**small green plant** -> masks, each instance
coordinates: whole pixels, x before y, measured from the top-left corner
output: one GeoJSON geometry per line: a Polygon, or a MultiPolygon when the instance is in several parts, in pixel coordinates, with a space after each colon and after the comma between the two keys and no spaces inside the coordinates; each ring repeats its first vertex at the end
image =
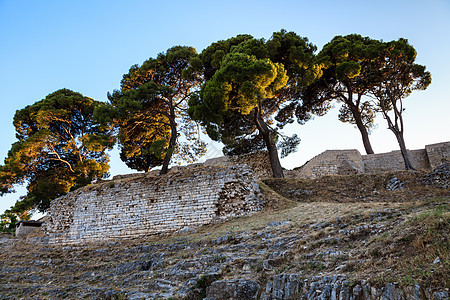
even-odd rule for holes
{"type": "Polygon", "coordinates": [[[222,263],[226,261],[226,256],[224,255],[214,255],[213,259],[215,263],[222,263]]]}
{"type": "Polygon", "coordinates": [[[124,300],[126,299],[126,295],[124,294],[118,294],[120,295],[115,295],[114,298],[116,300],[124,300]]]}
{"type": "Polygon", "coordinates": [[[406,275],[406,276],[402,278],[402,283],[405,285],[413,285],[415,284],[415,280],[410,275],[406,275]]]}
{"type": "Polygon", "coordinates": [[[206,297],[206,289],[210,286],[212,282],[218,279],[217,276],[211,275],[201,275],[197,280],[195,291],[199,298],[200,299],[202,299],[206,297]]]}
{"type": "Polygon", "coordinates": [[[305,264],[305,268],[308,270],[312,270],[323,271],[321,270],[325,269],[325,265],[323,263],[314,261],[310,261],[312,262],[308,262],[305,264]]]}
{"type": "Polygon", "coordinates": [[[114,181],[110,181],[108,184],[109,189],[110,188],[114,188],[115,186],[115,182],[114,181]]]}

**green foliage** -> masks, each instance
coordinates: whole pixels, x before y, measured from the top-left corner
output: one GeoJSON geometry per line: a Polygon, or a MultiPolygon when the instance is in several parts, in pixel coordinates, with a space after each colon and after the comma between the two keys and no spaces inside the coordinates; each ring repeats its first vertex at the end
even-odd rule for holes
{"type": "Polygon", "coordinates": [[[372,73],[371,79],[375,82],[374,86],[371,91],[373,95],[378,101],[379,108],[388,110],[393,109],[393,105],[410,95],[415,90],[423,90],[427,88],[431,82],[431,74],[426,70],[425,66],[419,65],[415,63],[416,54],[416,50],[409,44],[407,40],[401,38],[400,40],[383,43],[383,48],[380,52],[372,73]]]}
{"type": "MultiPolygon", "coordinates": [[[[282,111],[284,116],[276,119],[282,126],[289,123],[295,109],[288,112],[285,108],[288,102],[298,98],[299,91],[317,76],[317,70],[312,63],[314,55],[315,47],[309,43],[306,38],[302,38],[294,33],[282,30],[273,34],[270,40],[255,39],[248,35],[243,35],[213,44],[204,50],[199,57],[202,62],[202,71],[205,81],[199,93],[192,96],[189,102],[189,114],[195,120],[200,120],[206,128],[207,133],[212,139],[221,141],[225,144],[224,153],[229,154],[240,154],[257,151],[265,147],[269,150],[269,154],[273,159],[273,145],[278,142],[279,133],[276,129],[271,127],[277,112],[282,111]]],[[[300,140],[296,137],[287,138],[281,136],[283,141],[277,145],[290,150],[282,152],[287,154],[293,151],[300,140]]]]}
{"type": "Polygon", "coordinates": [[[327,44],[322,49],[317,56],[317,63],[321,70],[321,78],[312,84],[305,93],[307,99],[318,98],[327,101],[337,100],[343,103],[339,116],[340,121],[357,125],[362,135],[365,148],[367,153],[373,153],[368,137],[368,134],[374,125],[374,119],[376,115],[376,109],[372,102],[364,98],[376,84],[372,78],[373,74],[374,63],[379,57],[384,44],[380,41],[355,34],[344,36],[336,36],[327,44]]]}
{"type": "Polygon", "coordinates": [[[198,131],[195,124],[187,118],[186,111],[187,101],[192,92],[199,84],[200,77],[193,72],[187,72],[187,68],[193,68],[189,61],[194,61],[197,55],[195,49],[191,47],[176,46],[159,55],[155,58],[148,59],[141,66],[135,65],[131,67],[128,73],[124,75],[121,84],[121,89],[109,94],[110,105],[105,105],[97,110],[96,116],[99,121],[114,127],[118,130],[118,138],[121,150],[120,158],[132,169],[147,171],[156,166],[163,165],[163,170],[167,168],[174,153],[176,161],[185,160],[190,161],[205,152],[205,144],[194,137],[198,131]],[[182,140],[178,139],[179,132],[183,135],[182,140]]]}
{"type": "Polygon", "coordinates": [[[222,66],[215,74],[212,79],[206,82],[201,92],[201,96],[204,105],[208,107],[210,113],[203,117],[217,123],[222,123],[224,114],[229,111],[233,111],[247,116],[257,105],[261,99],[269,98],[273,98],[275,92],[285,85],[288,78],[283,66],[279,64],[275,64],[268,59],[256,59],[256,57],[240,53],[231,53],[225,57],[222,62],[222,66]]]}
{"type": "Polygon", "coordinates": [[[5,160],[4,165],[0,166],[0,180],[2,193],[13,192],[13,185],[27,182],[28,193],[26,197],[17,202],[16,207],[23,211],[37,208],[43,211],[47,209],[51,200],[70,191],[85,185],[96,179],[102,178],[108,175],[109,164],[109,158],[105,151],[111,148],[114,142],[110,134],[92,120],[94,110],[100,103],[73,91],[63,89],[50,94],[44,99],[17,111],[14,117],[14,124],[18,141],[13,144],[5,160]]]}
{"type": "Polygon", "coordinates": [[[356,124],[361,133],[367,154],[373,153],[368,136],[374,124],[374,120],[377,112],[381,112],[388,123],[389,128],[393,131],[400,145],[405,162],[406,169],[412,169],[403,138],[402,99],[408,96],[413,90],[424,90],[431,82],[431,76],[429,72],[425,71],[425,67],[414,63],[416,52],[406,39],[399,39],[398,41],[384,42],[354,34],[345,36],[336,36],[332,41],[325,45],[318,55],[317,62],[322,68],[322,77],[307,88],[304,99],[319,98],[327,101],[336,100],[341,101],[343,105],[340,110],[339,121],[356,124]],[[390,111],[394,116],[389,116],[390,111]]]}
{"type": "Polygon", "coordinates": [[[339,64],[336,68],[336,75],[339,80],[342,80],[351,79],[361,74],[361,65],[359,62],[353,61],[346,62],[348,61],[339,64]]]}
{"type": "Polygon", "coordinates": [[[10,211],[12,210],[6,210],[0,217],[0,231],[3,232],[14,232],[16,225],[16,224],[19,220],[18,216],[15,214],[10,211]]]}
{"type": "Polygon", "coordinates": [[[201,72],[204,77],[205,82],[206,81],[212,78],[216,71],[220,68],[220,64],[225,55],[231,52],[231,49],[243,42],[250,39],[254,38],[250,35],[239,35],[235,37],[228,39],[224,41],[219,41],[212,44],[204,50],[202,52],[198,57],[194,57],[191,61],[191,68],[188,70],[192,73],[201,72]]]}
{"type": "Polygon", "coordinates": [[[377,109],[380,110],[388,121],[389,127],[396,127],[397,131],[402,131],[401,124],[394,124],[391,120],[401,119],[403,108],[402,100],[408,96],[415,90],[425,90],[431,82],[431,74],[426,70],[425,66],[419,65],[415,63],[416,53],[415,49],[410,45],[406,39],[398,39],[400,40],[383,43],[384,49],[379,53],[379,57],[373,69],[371,78],[375,84],[371,90],[371,93],[376,100],[377,109]],[[389,112],[393,112],[394,118],[389,117],[389,112]]]}
{"type": "MultiPolygon", "coordinates": [[[[373,130],[374,126],[374,120],[376,116],[377,110],[371,101],[365,100],[367,101],[360,101],[359,106],[359,118],[364,127],[369,133],[373,130]]],[[[347,105],[343,105],[339,110],[338,118],[341,122],[353,124],[356,124],[355,116],[351,108],[347,105]]]]}
{"type": "Polygon", "coordinates": [[[376,106],[377,110],[381,112],[388,124],[388,128],[394,133],[398,142],[404,161],[406,170],[413,169],[405,143],[404,136],[404,132],[403,111],[405,110],[403,104],[403,99],[410,95],[415,90],[425,90],[431,82],[431,74],[426,70],[425,66],[419,65],[415,63],[416,53],[415,49],[410,45],[406,39],[399,39],[398,41],[394,41],[383,43],[383,48],[380,52],[373,68],[371,78],[374,83],[374,85],[370,92],[376,106]]]}
{"type": "Polygon", "coordinates": [[[202,274],[197,280],[195,288],[193,289],[194,293],[198,298],[199,299],[204,299],[206,296],[206,291],[207,289],[212,283],[213,282],[218,279],[218,275],[204,275],[202,274]]]}

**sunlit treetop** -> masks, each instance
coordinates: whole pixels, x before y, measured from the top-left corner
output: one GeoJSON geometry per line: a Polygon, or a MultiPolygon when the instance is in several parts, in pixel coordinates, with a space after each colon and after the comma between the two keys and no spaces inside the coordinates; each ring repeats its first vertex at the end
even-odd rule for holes
{"type": "Polygon", "coordinates": [[[13,185],[27,182],[28,194],[24,200],[28,203],[29,208],[36,207],[45,210],[48,206],[50,200],[71,190],[85,185],[96,179],[102,178],[108,175],[109,164],[109,157],[106,153],[106,149],[111,149],[114,143],[114,139],[109,132],[94,122],[92,117],[95,109],[101,103],[68,89],[62,89],[50,94],[44,99],[17,111],[14,117],[14,124],[18,141],[12,145],[4,164],[0,168],[0,181],[3,193],[12,191],[13,185]]]}
{"type": "MultiPolygon", "coordinates": [[[[294,33],[283,30],[274,34],[270,40],[256,39],[249,36],[239,36],[227,40],[214,43],[200,54],[197,65],[203,67],[202,72],[205,81],[198,95],[191,96],[189,114],[193,119],[202,121],[210,137],[225,143],[225,148],[228,153],[243,154],[235,152],[260,150],[263,143],[267,145],[273,166],[274,176],[283,177],[275,146],[279,135],[275,128],[271,127],[275,113],[293,99],[297,99],[300,90],[319,75],[320,69],[314,67],[314,47],[306,38],[302,38],[294,33]],[[235,150],[231,153],[231,147],[235,150]]],[[[283,136],[283,141],[278,144],[290,150],[282,153],[287,154],[293,151],[298,143],[298,138],[289,139],[283,136]]]]}
{"type": "Polygon", "coordinates": [[[96,114],[97,118],[103,123],[113,124],[118,130],[119,145],[121,150],[121,158],[130,168],[147,171],[156,166],[162,165],[161,173],[166,173],[173,154],[176,162],[185,160],[190,162],[198,156],[205,152],[205,144],[192,138],[198,131],[192,121],[188,119],[186,113],[187,101],[192,92],[196,90],[200,83],[200,75],[194,72],[185,72],[197,55],[196,51],[193,47],[175,46],[160,54],[155,58],[150,58],[141,65],[133,65],[127,74],[123,75],[120,88],[109,95],[110,105],[99,109],[96,114]],[[181,133],[182,138],[178,139],[181,133]]]}

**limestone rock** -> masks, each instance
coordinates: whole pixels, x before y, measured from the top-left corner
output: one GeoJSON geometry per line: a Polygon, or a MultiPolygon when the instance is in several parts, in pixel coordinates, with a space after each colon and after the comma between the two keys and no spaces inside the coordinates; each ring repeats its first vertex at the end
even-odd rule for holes
{"type": "Polygon", "coordinates": [[[213,282],[207,289],[207,299],[224,300],[228,299],[231,300],[250,300],[257,299],[257,294],[260,288],[259,284],[254,281],[250,280],[236,279],[238,280],[221,280],[213,282]]]}

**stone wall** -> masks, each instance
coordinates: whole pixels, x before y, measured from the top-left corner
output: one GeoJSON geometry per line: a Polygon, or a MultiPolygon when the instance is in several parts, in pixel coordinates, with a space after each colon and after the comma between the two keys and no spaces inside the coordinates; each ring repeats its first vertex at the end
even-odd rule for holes
{"type": "Polygon", "coordinates": [[[20,223],[19,226],[16,227],[16,229],[15,233],[16,237],[24,237],[37,230],[38,228],[39,230],[40,225],[39,223],[39,226],[27,226],[26,224],[22,223],[20,223]]]}
{"type": "Polygon", "coordinates": [[[203,165],[220,165],[227,166],[237,164],[244,164],[249,166],[253,171],[255,175],[258,179],[268,178],[272,178],[272,174],[271,167],[268,152],[264,151],[260,151],[258,152],[244,155],[236,156],[224,156],[210,159],[204,162],[203,165]]]}
{"type": "MultiPolygon", "coordinates": [[[[326,175],[347,175],[359,173],[376,173],[403,170],[405,169],[404,161],[400,151],[394,151],[385,153],[366,155],[361,155],[358,150],[328,150],[313,158],[304,165],[293,172],[289,172],[289,177],[304,178],[315,178],[326,175]]],[[[450,159],[450,142],[441,143],[425,146],[425,149],[413,150],[408,150],[413,167],[418,170],[429,171],[447,162],[448,163],[450,159]]]]}
{"type": "MultiPolygon", "coordinates": [[[[362,155],[362,159],[364,164],[364,168],[366,173],[377,173],[390,171],[397,170],[405,170],[405,164],[400,150],[386,153],[366,155],[362,155]]],[[[424,148],[417,150],[408,150],[412,166],[418,170],[424,170],[428,171],[431,170],[427,154],[424,148]]]]}
{"type": "Polygon", "coordinates": [[[431,167],[431,169],[434,169],[439,166],[450,161],[450,142],[443,142],[445,143],[441,143],[430,145],[425,146],[425,147],[431,167]]]}
{"type": "Polygon", "coordinates": [[[296,177],[309,178],[315,178],[326,175],[333,175],[337,174],[342,175],[349,175],[364,172],[364,167],[361,155],[358,150],[327,150],[313,158],[300,169],[300,174],[296,177]]]}
{"type": "Polygon", "coordinates": [[[206,166],[174,171],[164,176],[143,176],[111,181],[83,188],[56,199],[51,202],[45,229],[49,236],[50,243],[60,243],[65,244],[105,240],[126,237],[133,237],[173,232],[186,227],[193,227],[210,223],[214,221],[252,213],[261,209],[262,205],[258,198],[260,193],[252,171],[247,165],[235,165],[233,166],[206,166]]]}

